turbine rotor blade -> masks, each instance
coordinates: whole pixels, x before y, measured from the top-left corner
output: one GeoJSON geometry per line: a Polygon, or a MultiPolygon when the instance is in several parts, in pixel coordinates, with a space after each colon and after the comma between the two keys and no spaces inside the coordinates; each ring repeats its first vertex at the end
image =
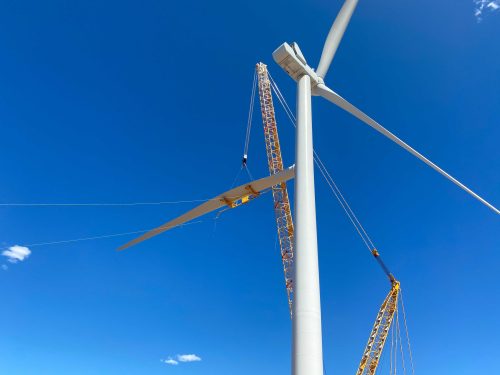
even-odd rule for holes
{"type": "Polygon", "coordinates": [[[319,84],[314,89],[314,94],[321,96],[331,102],[348,112],[400,146],[413,155],[468,193],[492,210],[500,215],[500,211],[495,207],[459,181],[431,161],[407,144],[356,107],[327,87],[323,84],[319,84]]]}
{"type": "Polygon", "coordinates": [[[293,166],[267,177],[252,181],[246,184],[234,188],[211,199],[180,216],[150,231],[118,248],[118,250],[123,250],[159,234],[174,228],[217,209],[226,206],[233,208],[246,202],[258,196],[263,191],[282,182],[292,179],[295,175],[295,168],[293,166]]]}
{"type": "Polygon", "coordinates": [[[358,2],[358,0],[346,0],[335,20],[329,32],[326,40],[323,49],[319,64],[316,72],[319,77],[324,78],[327,72],[336,52],[358,2]]]}

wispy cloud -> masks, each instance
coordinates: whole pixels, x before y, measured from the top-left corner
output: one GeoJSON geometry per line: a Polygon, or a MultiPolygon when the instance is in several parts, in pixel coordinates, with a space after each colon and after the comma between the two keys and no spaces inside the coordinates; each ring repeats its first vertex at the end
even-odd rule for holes
{"type": "Polygon", "coordinates": [[[1,266],[2,270],[6,271],[8,268],[8,266],[4,264],[2,265],[1,266]]]}
{"type": "Polygon", "coordinates": [[[16,245],[8,248],[8,250],[4,250],[2,253],[3,256],[7,257],[7,260],[11,263],[17,263],[17,262],[25,260],[31,254],[31,250],[27,247],[16,245]]]}
{"type": "Polygon", "coordinates": [[[500,7],[500,0],[473,0],[475,5],[474,15],[479,23],[483,18],[484,14],[487,12],[492,12],[497,11],[500,7]]]}
{"type": "Polygon", "coordinates": [[[174,360],[173,358],[169,357],[169,358],[162,360],[161,361],[166,364],[171,365],[178,365],[178,361],[174,360]]]}
{"type": "Polygon", "coordinates": [[[181,362],[185,363],[192,362],[198,362],[202,360],[198,355],[194,354],[178,354],[175,359],[170,356],[166,359],[162,359],[161,362],[162,362],[169,365],[177,365],[181,362]]]}
{"type": "Polygon", "coordinates": [[[183,362],[195,362],[203,360],[198,356],[194,354],[184,354],[182,355],[177,355],[177,357],[178,361],[183,362]]]}

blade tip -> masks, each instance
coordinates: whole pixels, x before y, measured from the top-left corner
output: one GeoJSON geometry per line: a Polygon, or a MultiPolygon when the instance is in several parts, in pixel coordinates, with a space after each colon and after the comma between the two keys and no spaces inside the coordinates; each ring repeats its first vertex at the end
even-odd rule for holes
{"type": "Polygon", "coordinates": [[[116,249],[118,251],[122,251],[130,247],[131,245],[132,244],[127,244],[129,243],[125,244],[121,246],[116,249]]]}

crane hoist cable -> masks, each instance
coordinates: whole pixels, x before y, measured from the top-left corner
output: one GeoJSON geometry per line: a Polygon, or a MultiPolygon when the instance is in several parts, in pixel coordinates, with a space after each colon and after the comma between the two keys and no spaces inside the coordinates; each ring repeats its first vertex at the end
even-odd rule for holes
{"type": "Polygon", "coordinates": [[[406,335],[410,362],[412,373],[414,375],[415,373],[413,361],[411,346],[410,340],[408,327],[407,323],[405,307],[404,302],[403,293],[401,290],[401,305],[403,314],[403,318],[406,335]]]}
{"type": "MultiPolygon", "coordinates": [[[[314,155],[313,155],[315,163],[336,197],[349,218],[350,218],[363,241],[370,251],[375,247],[371,239],[346,200],[337,185],[334,181],[318,154],[314,149],[314,155]]],[[[276,83],[270,75],[271,84],[274,91],[284,109],[292,125],[296,128],[296,119],[294,115],[276,83]]]]}
{"type": "MultiPolygon", "coordinates": [[[[392,284],[396,280],[382,260],[378,251],[374,243],[361,223],[337,185],[326,167],[322,161],[318,153],[314,149],[314,161],[325,180],[349,219],[367,248],[374,257],[392,284]]],[[[294,127],[296,126],[296,120],[294,115],[277,85],[270,74],[269,75],[272,89],[280,102],[287,115],[287,116],[294,127]]]]}
{"type": "Polygon", "coordinates": [[[399,345],[401,357],[401,361],[404,375],[406,375],[405,357],[404,354],[402,340],[400,327],[399,318],[399,311],[400,310],[396,309],[396,325],[395,327],[399,341],[399,345]]]}
{"type": "Polygon", "coordinates": [[[390,370],[389,374],[392,375],[393,375],[393,366],[394,360],[393,362],[394,350],[394,330],[392,327],[391,332],[391,342],[390,359],[390,370]]]}
{"type": "Polygon", "coordinates": [[[241,166],[233,180],[231,187],[232,188],[235,184],[244,168],[251,182],[253,180],[253,176],[248,168],[247,162],[248,158],[248,152],[250,140],[251,131],[253,120],[253,116],[255,99],[257,82],[257,74],[258,73],[254,72],[252,88],[250,99],[245,138],[243,154],[241,161],[241,166]]]}
{"type": "Polygon", "coordinates": [[[248,155],[248,151],[250,139],[252,124],[253,115],[257,83],[257,72],[254,72],[252,88],[252,93],[251,93],[249,109],[248,115],[246,132],[244,148],[242,160],[242,166],[244,169],[247,165],[248,155]]]}
{"type": "Polygon", "coordinates": [[[401,368],[404,374],[407,374],[411,370],[411,374],[414,375],[415,373],[410,339],[408,329],[402,289],[400,289],[394,317],[394,324],[391,325],[390,330],[391,337],[390,360],[390,368],[389,375],[397,375],[398,367],[398,360],[401,364],[401,368]],[[405,357],[405,351],[402,347],[406,345],[408,354],[409,362],[405,357]],[[401,327],[400,311],[402,313],[404,327],[401,327]],[[406,343],[403,336],[403,328],[406,336],[406,343]]]}

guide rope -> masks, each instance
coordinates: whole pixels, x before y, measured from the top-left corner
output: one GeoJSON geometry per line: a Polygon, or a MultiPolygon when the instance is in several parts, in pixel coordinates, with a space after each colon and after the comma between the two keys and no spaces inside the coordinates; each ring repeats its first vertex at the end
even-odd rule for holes
{"type": "MultiPolygon", "coordinates": [[[[121,202],[113,203],[45,203],[0,203],[0,208],[3,207],[114,207],[141,206],[147,206],[170,205],[178,204],[195,203],[202,203],[210,201],[216,201],[221,198],[211,198],[209,199],[198,199],[186,200],[170,201],[148,202],[141,202],[119,203],[121,202]]],[[[241,168],[236,177],[234,183],[237,178],[241,172],[242,168],[241,168]]]]}
{"type": "Polygon", "coordinates": [[[189,203],[206,202],[212,199],[195,199],[193,200],[165,201],[153,202],[148,202],[112,203],[0,203],[0,207],[90,207],[113,206],[150,206],[161,205],[178,204],[189,203]]]}
{"type": "MultiPolygon", "coordinates": [[[[36,243],[28,244],[24,244],[21,246],[30,247],[34,247],[50,245],[70,243],[84,241],[92,240],[109,238],[134,234],[138,234],[148,232],[154,228],[142,230],[127,232],[123,232],[119,233],[102,235],[87,237],[78,238],[74,239],[53,241],[36,243]]],[[[196,221],[177,225],[171,229],[185,226],[204,222],[204,220],[200,220],[196,221]]]]}

